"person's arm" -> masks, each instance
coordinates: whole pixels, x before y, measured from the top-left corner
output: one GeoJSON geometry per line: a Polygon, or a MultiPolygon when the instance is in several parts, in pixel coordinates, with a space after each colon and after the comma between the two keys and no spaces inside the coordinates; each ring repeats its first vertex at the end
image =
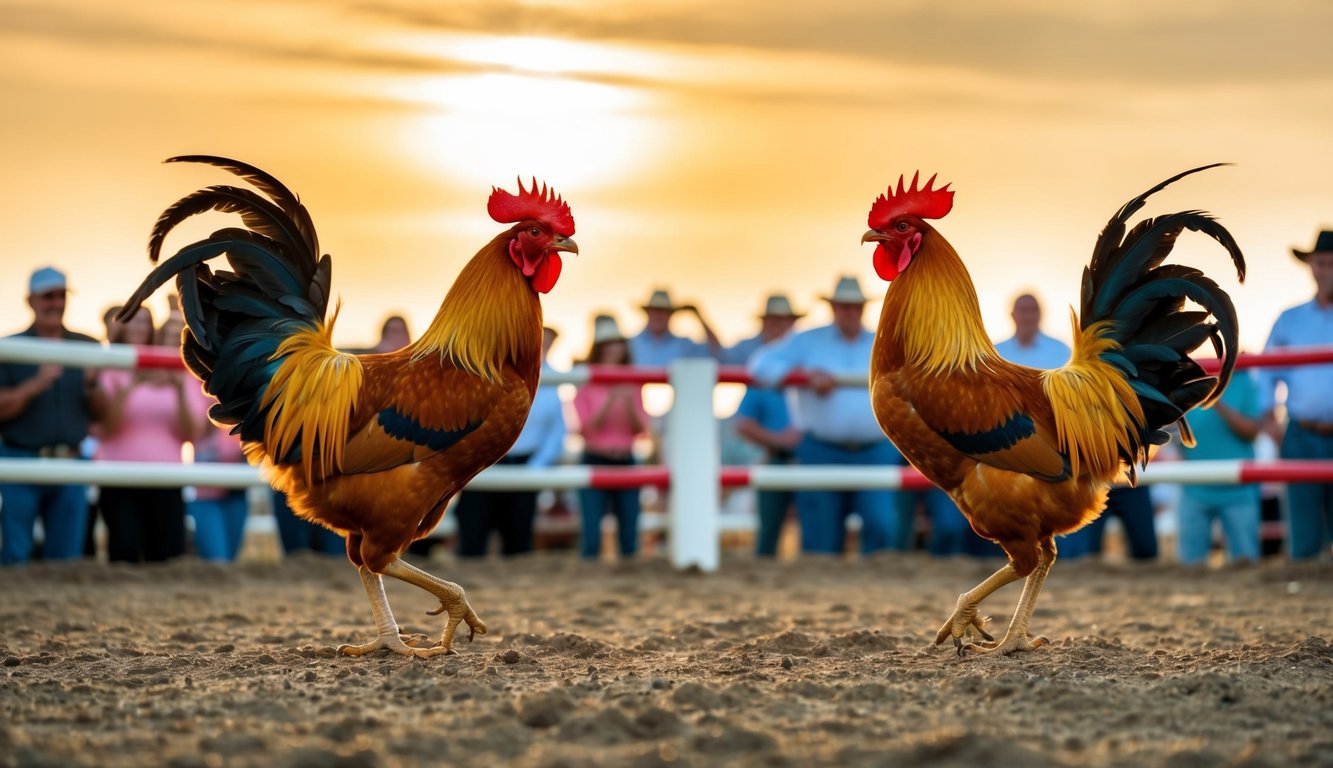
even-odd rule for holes
{"type": "Polygon", "coordinates": [[[108,371],[102,374],[100,388],[105,391],[105,408],[100,422],[107,437],[119,432],[125,424],[127,402],[133,389],[140,381],[140,377],[137,372],[131,375],[118,385],[116,379],[121,378],[112,372],[108,371]]]}
{"type": "Polygon", "coordinates": [[[706,320],[701,312],[695,304],[688,304],[680,307],[681,311],[689,312],[694,315],[704,333],[706,338],[706,342],[710,355],[715,358],[720,358],[723,348],[718,337],[706,320]]]}
{"type": "Polygon", "coordinates": [[[1261,419],[1249,416],[1219,400],[1213,407],[1230,430],[1245,442],[1253,441],[1259,434],[1262,424],[1261,419]]]}
{"type": "Polygon", "coordinates": [[[780,342],[761,348],[752,359],[749,366],[751,375],[759,386],[774,387],[780,384],[786,377],[800,368],[801,351],[804,345],[805,335],[799,334],[780,342]]]}
{"type": "Polygon", "coordinates": [[[735,430],[737,435],[744,439],[769,451],[789,451],[794,449],[801,439],[801,433],[792,426],[777,431],[766,428],[753,419],[745,416],[737,416],[735,423],[735,430]]]}
{"type": "Polygon", "coordinates": [[[36,397],[48,390],[63,373],[63,366],[48,363],[39,366],[35,375],[10,387],[0,388],[0,420],[8,421],[18,417],[36,397]]]}
{"type": "Polygon", "coordinates": [[[612,397],[619,397],[624,406],[630,429],[633,434],[643,434],[649,431],[650,419],[643,404],[641,387],[633,385],[624,385],[617,391],[613,390],[612,397]]]}
{"type": "MultiPolygon", "coordinates": [[[[1276,444],[1281,445],[1284,430],[1276,415],[1276,385],[1284,380],[1284,370],[1266,367],[1255,370],[1255,379],[1258,391],[1258,403],[1260,430],[1269,435],[1276,444]]],[[[1275,322],[1264,347],[1264,352],[1271,352],[1286,346],[1284,321],[1287,316],[1285,312],[1275,322]]]]}

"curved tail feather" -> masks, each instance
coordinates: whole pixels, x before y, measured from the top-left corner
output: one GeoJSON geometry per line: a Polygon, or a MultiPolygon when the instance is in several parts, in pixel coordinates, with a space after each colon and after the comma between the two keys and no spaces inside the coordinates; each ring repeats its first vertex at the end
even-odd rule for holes
{"type": "MultiPolygon", "coordinates": [[[[1180,234],[1188,229],[1208,235],[1228,252],[1242,282],[1245,275],[1245,259],[1230,232],[1206,212],[1192,210],[1146,219],[1128,227],[1129,218],[1143,207],[1148,197],[1185,176],[1222,164],[1214,164],[1179,173],[1129,201],[1116,212],[1098,238],[1090,263],[1083,273],[1080,316],[1075,327],[1075,346],[1072,364],[1055,375],[1098,360],[1097,369],[1123,378],[1129,389],[1115,388],[1121,401],[1116,451],[1134,478],[1134,465],[1147,463],[1149,447],[1166,442],[1164,427],[1178,422],[1183,441],[1194,443],[1185,415],[1192,408],[1213,403],[1229,383],[1238,355],[1238,319],[1230,296],[1200,270],[1184,265],[1164,264],[1180,234]],[[1207,375],[1191,354],[1207,340],[1223,363],[1217,376],[1207,375]],[[1132,393],[1133,403],[1127,402],[1126,392],[1132,393]]],[[[1057,414],[1057,420],[1076,425],[1085,418],[1073,410],[1057,414]]]]}
{"type": "MultiPolygon", "coordinates": [[[[205,390],[218,399],[209,416],[218,423],[232,425],[246,442],[263,442],[273,400],[269,388],[292,347],[283,343],[293,338],[327,338],[324,321],[328,308],[332,259],[318,254],[318,241],[311,218],[295,194],[268,173],[242,162],[209,155],[171,157],[167,162],[195,162],[221,167],[252,183],[259,191],[218,184],[191,193],[166,209],[152,228],[148,249],[155,267],[125,303],[119,317],[128,317],[156,290],[174,276],[187,329],[182,338],[182,356],[188,368],[204,382],[205,390]],[[161,246],[176,226],[195,215],[212,212],[239,214],[243,226],[218,229],[208,237],[185,246],[169,258],[160,261],[161,246]],[[225,257],[226,267],[212,265],[220,257],[225,257]]],[[[288,446],[296,436],[286,435],[288,446]]]]}

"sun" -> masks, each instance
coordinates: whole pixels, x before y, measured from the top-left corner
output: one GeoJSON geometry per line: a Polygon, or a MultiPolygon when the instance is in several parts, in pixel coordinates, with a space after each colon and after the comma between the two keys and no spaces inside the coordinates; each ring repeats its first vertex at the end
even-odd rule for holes
{"type": "Polygon", "coordinates": [[[484,69],[476,73],[420,77],[397,88],[400,96],[428,108],[405,128],[415,156],[462,180],[490,185],[517,175],[542,177],[562,187],[594,185],[609,178],[639,171],[656,155],[649,150],[660,137],[660,123],[652,117],[653,99],[647,90],[596,73],[615,64],[614,57],[592,45],[535,38],[489,38],[485,41],[462,41],[452,44],[450,53],[484,69]]]}

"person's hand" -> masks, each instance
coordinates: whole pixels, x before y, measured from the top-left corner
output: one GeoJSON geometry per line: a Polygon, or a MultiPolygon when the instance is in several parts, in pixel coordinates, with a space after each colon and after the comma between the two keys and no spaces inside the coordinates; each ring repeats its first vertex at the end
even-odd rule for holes
{"type": "Polygon", "coordinates": [[[32,378],[35,393],[40,394],[48,389],[60,378],[63,373],[64,369],[62,365],[51,363],[46,363],[38,366],[37,372],[32,378]]]}
{"type": "Polygon", "coordinates": [[[827,397],[837,386],[836,380],[829,372],[821,370],[813,370],[808,373],[809,381],[809,386],[819,397],[827,397]]]}
{"type": "Polygon", "coordinates": [[[790,426],[777,433],[774,441],[777,448],[788,450],[794,450],[799,444],[802,438],[802,432],[794,426],[790,426]]]}

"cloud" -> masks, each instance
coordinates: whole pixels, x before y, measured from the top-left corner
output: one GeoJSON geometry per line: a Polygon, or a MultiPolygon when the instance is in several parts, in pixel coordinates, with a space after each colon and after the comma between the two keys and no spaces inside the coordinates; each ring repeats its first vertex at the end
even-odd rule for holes
{"type": "Polygon", "coordinates": [[[512,0],[444,4],[374,0],[358,0],[347,5],[351,12],[431,30],[496,34],[532,34],[703,47],[733,47],[846,55],[901,66],[924,64],[981,70],[1002,76],[1051,80],[1154,80],[1190,84],[1333,76],[1333,47],[1326,45],[1326,31],[1333,23],[1333,6],[1290,0],[1267,3],[1260,14],[1247,2],[1118,3],[1110,7],[1014,0],[990,3],[884,2],[880,0],[828,0],[815,4],[780,4],[769,1],[719,3],[562,5],[525,3],[512,0]]]}

